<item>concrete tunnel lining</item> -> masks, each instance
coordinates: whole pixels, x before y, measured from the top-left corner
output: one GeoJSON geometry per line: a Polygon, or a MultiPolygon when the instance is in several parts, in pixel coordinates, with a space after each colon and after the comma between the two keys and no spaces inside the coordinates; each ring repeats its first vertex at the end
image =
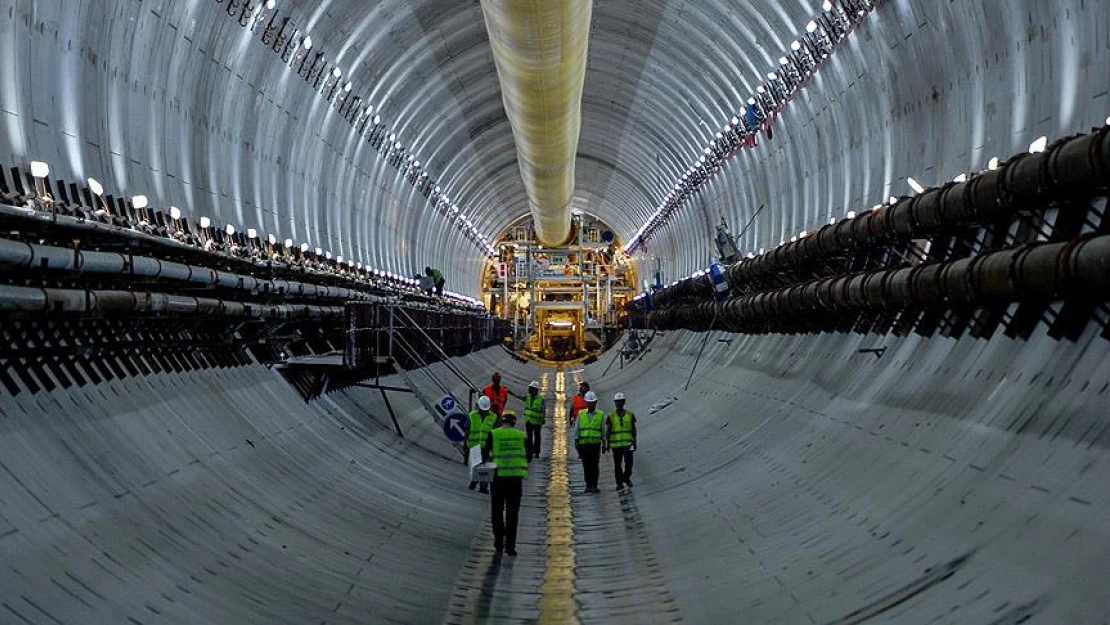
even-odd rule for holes
{"type": "MultiPolygon", "coordinates": [[[[1110,375],[1097,335],[1083,351],[1045,339],[980,343],[891,338],[883,360],[855,352],[869,337],[730,337],[712,334],[689,391],[681,390],[704,336],[673,331],[657,339],[642,361],[601,378],[605,359],[581,371],[606,398],[620,388],[642,421],[634,490],[618,496],[605,458],[600,496],[580,495],[580,465],[570,461],[576,546],[575,595],[582,623],[615,613],[663,621],[728,622],[741,612],[749,622],[833,622],[898,592],[937,568],[967,556],[951,576],[876,615],[876,622],[985,622],[1025,605],[1042,622],[1097,622],[1110,607],[1097,588],[1107,560],[1106,430],[1100,406],[1110,375]],[[672,397],[679,400],[653,415],[649,406],[672,397]],[[959,391],[936,392],[961,379],[959,391]]],[[[12,398],[3,403],[4,567],[0,585],[6,610],[38,623],[44,611],[60,622],[113,622],[132,617],[142,622],[454,622],[450,608],[482,606],[491,620],[535,613],[538,584],[544,570],[542,469],[529,484],[522,519],[522,555],[490,585],[473,580],[493,569],[486,499],[465,490],[463,466],[415,399],[394,400],[407,438],[399,440],[370,390],[346,390],[306,405],[272,372],[253,366],[191,374],[163,374],[12,398]],[[451,596],[469,586],[471,599],[451,596]]],[[[516,390],[543,372],[492,349],[459,360],[471,372],[501,369],[516,390]]]]}

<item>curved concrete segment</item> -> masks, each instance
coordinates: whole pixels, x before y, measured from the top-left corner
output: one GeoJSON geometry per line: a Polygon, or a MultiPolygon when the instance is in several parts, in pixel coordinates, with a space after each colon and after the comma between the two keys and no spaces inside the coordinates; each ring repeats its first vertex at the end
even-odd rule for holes
{"type": "MultiPolygon", "coordinates": [[[[931,623],[1101,622],[1110,615],[1110,600],[1100,591],[1108,556],[1108,353],[1098,336],[1076,345],[1040,338],[1026,342],[842,336],[750,337],[673,332],[657,338],[642,360],[602,375],[608,360],[565,373],[568,390],[581,377],[592,379],[606,409],[614,390],[623,390],[640,421],[633,489],[615,492],[609,455],[602,458],[602,494],[582,494],[581,466],[569,448],[574,610],[580,622],[931,623]],[[881,358],[857,351],[879,341],[888,349],[881,358]],[[687,391],[684,386],[704,341],[706,347],[687,391]]],[[[357,388],[306,405],[274,374],[258,366],[188,374],[152,376],[0,399],[0,500],[0,612],[0,622],[91,623],[519,622],[545,619],[544,579],[563,557],[551,550],[549,472],[553,428],[547,427],[544,456],[526,485],[517,559],[494,556],[485,497],[465,489],[465,470],[435,424],[411,396],[393,400],[406,438],[398,439],[375,393],[357,388]]],[[[556,372],[518,364],[497,348],[458,361],[478,378],[496,367],[516,392],[545,374],[549,403],[556,372]]]]}

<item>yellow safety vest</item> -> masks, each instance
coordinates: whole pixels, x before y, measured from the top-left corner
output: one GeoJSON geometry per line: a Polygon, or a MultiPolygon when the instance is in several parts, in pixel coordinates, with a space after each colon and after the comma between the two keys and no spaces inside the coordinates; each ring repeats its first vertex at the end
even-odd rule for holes
{"type": "Polygon", "coordinates": [[[604,423],[605,415],[603,411],[595,411],[592,413],[587,409],[579,412],[578,419],[578,433],[577,444],[581,445],[600,444],[602,441],[602,428],[604,423]]]}
{"type": "Polygon", "coordinates": [[[492,459],[497,468],[497,477],[515,477],[526,478],[528,474],[528,465],[525,447],[525,434],[521,431],[509,426],[503,426],[492,430],[492,459]]]}
{"type": "Polygon", "coordinates": [[[633,442],[633,426],[635,419],[635,415],[630,411],[625,410],[623,417],[615,411],[609,414],[610,426],[610,434],[609,445],[613,448],[623,448],[632,446],[633,442]]]}
{"type": "Polygon", "coordinates": [[[533,425],[543,425],[545,421],[545,408],[543,396],[537,394],[534,398],[530,395],[525,397],[525,407],[524,412],[526,422],[533,425]]]}

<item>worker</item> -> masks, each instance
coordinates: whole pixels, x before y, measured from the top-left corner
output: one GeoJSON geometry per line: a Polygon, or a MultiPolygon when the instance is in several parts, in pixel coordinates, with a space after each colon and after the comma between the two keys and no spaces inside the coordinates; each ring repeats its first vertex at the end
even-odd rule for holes
{"type": "Polygon", "coordinates": [[[543,396],[539,394],[540,384],[536,381],[532,381],[528,387],[528,393],[524,400],[524,407],[526,438],[526,454],[529,462],[534,458],[540,458],[542,436],[542,428],[545,423],[545,401],[543,396]]]}
{"type": "Polygon", "coordinates": [[[425,266],[425,275],[432,279],[436,291],[436,295],[442,297],[445,283],[445,279],[441,271],[437,268],[433,268],[429,266],[425,266]]]}
{"type": "Polygon", "coordinates": [[[508,395],[508,389],[501,384],[501,374],[498,372],[494,372],[491,377],[491,383],[486,386],[483,391],[484,396],[488,397],[492,405],[492,411],[498,415],[501,415],[507,403],[508,395]]]}
{"type": "Polygon", "coordinates": [[[633,452],[635,451],[637,436],[636,418],[633,412],[625,410],[625,396],[623,392],[619,392],[614,395],[615,410],[608,415],[603,444],[603,453],[612,450],[617,490],[632,486],[631,478],[633,463],[633,452]]]}
{"type": "Polygon", "coordinates": [[[420,288],[426,295],[431,296],[435,287],[434,279],[430,276],[424,275],[418,273],[415,276],[420,288]]]}
{"type": "MultiPolygon", "coordinates": [[[[483,451],[482,456],[483,461],[488,461],[488,454],[484,451],[488,441],[490,433],[497,423],[498,415],[491,411],[491,403],[488,397],[483,396],[478,399],[478,409],[469,413],[469,418],[467,424],[467,444],[468,450],[477,447],[483,451]]],[[[479,492],[489,495],[489,486],[483,482],[480,486],[479,492]]],[[[469,485],[469,490],[474,490],[478,483],[472,480],[469,485]]]]}
{"type": "Polygon", "coordinates": [[[586,484],[585,493],[598,493],[599,464],[602,445],[603,431],[605,416],[604,412],[597,409],[597,397],[593,391],[587,391],[584,397],[587,407],[578,414],[575,426],[575,433],[576,449],[582,462],[584,477],[586,484]]]}
{"type": "Polygon", "coordinates": [[[570,423],[573,425],[579,413],[587,408],[585,396],[590,389],[589,383],[583,380],[579,384],[578,392],[572,399],[571,419],[570,423]]]}
{"type": "Polygon", "coordinates": [[[528,468],[525,452],[525,434],[515,428],[516,416],[512,410],[505,410],[500,421],[500,426],[492,430],[486,444],[486,450],[496,467],[492,490],[491,507],[495,549],[497,553],[505,552],[510,556],[516,556],[516,537],[523,482],[528,475],[528,468]]]}

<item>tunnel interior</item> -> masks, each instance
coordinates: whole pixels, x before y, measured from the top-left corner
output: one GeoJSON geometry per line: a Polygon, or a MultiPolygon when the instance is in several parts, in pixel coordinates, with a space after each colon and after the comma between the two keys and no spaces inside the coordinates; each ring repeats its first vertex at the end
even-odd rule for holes
{"type": "Polygon", "coordinates": [[[497,1],[0,0],[0,623],[1106,623],[1110,604],[1102,589],[1110,560],[1110,416],[1110,91],[1110,6],[1088,0],[977,2],[814,0],[593,2],[573,173],[574,232],[595,231],[617,280],[579,280],[566,300],[583,311],[579,330],[596,321],[594,348],[552,354],[529,341],[538,324],[522,306],[500,308],[498,264],[517,272],[517,230],[530,230],[520,150],[485,18],[497,1]],[[452,419],[471,410],[496,371],[518,415],[532,381],[547,404],[542,444],[523,487],[516,557],[494,549],[489,497],[469,488],[465,446],[451,436],[452,419]],[[585,380],[607,413],[620,392],[638,419],[633,486],[617,487],[610,453],[601,458],[601,493],[585,493],[571,400],[585,380]],[[442,295],[415,278],[427,265],[446,278],[442,295]]]}

